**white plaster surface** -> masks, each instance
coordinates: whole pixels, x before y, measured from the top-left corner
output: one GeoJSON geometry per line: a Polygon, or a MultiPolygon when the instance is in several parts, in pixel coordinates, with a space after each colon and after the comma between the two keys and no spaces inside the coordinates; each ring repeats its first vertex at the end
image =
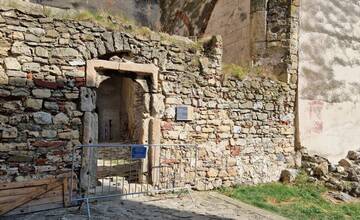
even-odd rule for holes
{"type": "Polygon", "coordinates": [[[360,2],[356,0],[341,1],[337,0],[301,0],[301,9],[300,14],[301,18],[300,37],[299,80],[299,102],[300,140],[302,145],[308,149],[310,153],[328,157],[333,163],[347,155],[348,150],[360,149],[360,35],[360,2]]]}

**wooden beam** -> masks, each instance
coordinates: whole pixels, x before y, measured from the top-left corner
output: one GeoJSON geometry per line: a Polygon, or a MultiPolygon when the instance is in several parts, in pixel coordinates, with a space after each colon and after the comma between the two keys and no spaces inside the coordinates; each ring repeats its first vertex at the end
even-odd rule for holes
{"type": "MultiPolygon", "coordinates": [[[[20,197],[13,202],[9,202],[0,206],[0,215],[3,215],[8,212],[28,202],[29,202],[34,199],[49,191],[54,189],[62,185],[63,183],[63,178],[59,179],[57,179],[53,178],[53,179],[48,180],[48,182],[44,181],[36,181],[37,183],[42,182],[43,184],[38,186],[37,188],[32,188],[31,191],[30,189],[26,195],[20,197]]],[[[18,183],[13,183],[15,187],[13,188],[19,188],[20,184],[27,186],[32,186],[34,185],[30,185],[32,181],[28,181],[30,182],[18,183]]],[[[10,183],[6,185],[8,188],[12,187],[10,183]]],[[[2,185],[3,189],[6,188],[4,187],[6,186],[2,185]]]]}

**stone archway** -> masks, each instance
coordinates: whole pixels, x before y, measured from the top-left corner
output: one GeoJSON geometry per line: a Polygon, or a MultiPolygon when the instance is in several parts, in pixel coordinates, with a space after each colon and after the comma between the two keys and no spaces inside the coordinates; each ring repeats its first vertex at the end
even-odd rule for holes
{"type": "Polygon", "coordinates": [[[150,117],[148,108],[150,100],[146,98],[147,94],[143,90],[141,85],[132,78],[120,76],[116,76],[105,80],[100,85],[96,90],[97,97],[96,106],[96,112],[98,115],[98,139],[99,143],[148,143],[148,138],[143,135],[145,133],[149,133],[144,131],[144,121],[150,117]]]}
{"type": "MultiPolygon", "coordinates": [[[[147,117],[142,119],[141,130],[138,134],[137,144],[160,144],[160,113],[163,105],[163,99],[158,90],[158,68],[153,64],[148,64],[128,63],[115,61],[97,60],[88,60],[86,68],[86,87],[81,87],[81,109],[84,113],[83,124],[83,144],[95,144],[99,142],[99,129],[102,126],[96,110],[97,91],[102,83],[106,85],[108,79],[113,80],[119,77],[127,80],[131,80],[143,89],[145,106],[147,117]],[[105,74],[110,71],[113,74],[105,74]]],[[[84,149],[83,156],[81,178],[86,181],[81,181],[87,183],[87,179],[96,175],[96,158],[89,160],[89,154],[93,155],[90,149],[84,149]]],[[[142,171],[146,171],[152,167],[159,153],[154,150],[150,150],[148,155],[149,161],[143,162],[148,165],[141,166],[142,171]]],[[[153,174],[151,178],[152,183],[157,179],[153,174]]]]}
{"type": "Polygon", "coordinates": [[[97,116],[95,112],[96,104],[96,94],[95,89],[105,80],[109,78],[109,76],[103,74],[105,70],[110,70],[114,72],[114,76],[130,76],[136,80],[147,95],[146,99],[150,99],[149,106],[149,119],[146,123],[150,125],[147,129],[149,137],[149,142],[154,144],[159,143],[160,128],[159,107],[163,101],[158,91],[158,68],[153,64],[148,64],[126,63],[114,61],[98,60],[87,60],[86,75],[86,87],[81,88],[81,110],[85,112],[83,142],[84,144],[95,143],[99,142],[97,138],[98,134],[93,129],[89,129],[93,123],[97,128],[97,116]]]}

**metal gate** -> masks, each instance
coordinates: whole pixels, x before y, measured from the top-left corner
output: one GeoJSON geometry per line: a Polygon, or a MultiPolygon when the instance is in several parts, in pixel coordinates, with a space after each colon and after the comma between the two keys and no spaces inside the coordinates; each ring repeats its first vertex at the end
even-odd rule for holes
{"type": "MultiPolygon", "coordinates": [[[[197,145],[187,144],[90,144],[76,146],[73,151],[72,176],[78,176],[78,194],[71,193],[70,198],[71,202],[86,202],[88,215],[90,218],[90,208],[89,201],[115,197],[126,197],[141,194],[156,193],[170,191],[186,190],[187,192],[196,185],[197,177],[197,160],[198,154],[197,145]]],[[[76,185],[71,183],[71,186],[76,185]]]]}

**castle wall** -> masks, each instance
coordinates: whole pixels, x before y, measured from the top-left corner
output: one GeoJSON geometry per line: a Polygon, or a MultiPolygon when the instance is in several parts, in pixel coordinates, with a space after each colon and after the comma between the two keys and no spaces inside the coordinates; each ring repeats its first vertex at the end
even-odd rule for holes
{"type": "Polygon", "coordinates": [[[95,92],[95,88],[86,88],[86,60],[102,58],[111,55],[131,52],[130,61],[137,63],[152,63],[159,67],[158,90],[153,95],[157,97],[156,109],[151,109],[161,120],[160,124],[161,128],[160,137],[161,143],[187,143],[199,145],[198,175],[200,179],[198,189],[206,189],[243,183],[253,183],[273,181],[278,179],[282,169],[294,165],[295,113],[295,98],[296,84],[261,78],[249,78],[242,80],[232,78],[224,79],[221,69],[222,57],[222,39],[216,36],[202,48],[190,40],[169,37],[165,38],[155,33],[140,35],[119,31],[111,31],[88,22],[46,17],[42,6],[28,7],[17,10],[4,7],[0,7],[0,120],[1,126],[0,161],[0,182],[17,181],[60,175],[70,171],[72,146],[82,143],[84,120],[87,120],[86,106],[81,106],[81,100],[91,92],[95,92]],[[194,113],[191,121],[176,121],[175,107],[179,105],[185,105],[193,108],[194,113]]]}

